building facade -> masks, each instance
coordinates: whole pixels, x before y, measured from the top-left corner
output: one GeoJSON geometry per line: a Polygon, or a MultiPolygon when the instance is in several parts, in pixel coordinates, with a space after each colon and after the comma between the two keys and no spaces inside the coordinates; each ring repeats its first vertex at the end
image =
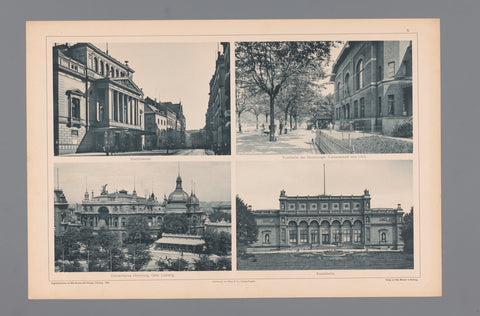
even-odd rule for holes
{"type": "Polygon", "coordinates": [[[205,216],[200,207],[200,203],[194,192],[189,195],[182,189],[182,178],[178,174],[175,190],[160,202],[153,192],[147,197],[138,196],[135,187],[131,193],[126,190],[121,190],[110,193],[107,189],[107,184],[104,185],[99,195],[90,194],[86,191],[82,202],[78,209],[73,212],[74,216],[67,221],[65,217],[68,202],[60,189],[55,189],[55,234],[60,235],[66,231],[65,227],[69,226],[84,227],[90,227],[96,230],[103,228],[116,232],[120,240],[125,240],[128,236],[127,225],[131,217],[141,216],[146,218],[152,238],[157,238],[165,216],[169,214],[184,214],[188,220],[188,235],[199,235],[203,232],[205,216]]]}
{"type": "Polygon", "coordinates": [[[161,149],[169,148],[173,149],[178,148],[186,148],[186,120],[183,111],[183,106],[181,103],[163,102],[158,102],[155,100],[148,97],[145,100],[145,104],[151,106],[146,109],[147,116],[148,115],[151,121],[153,116],[157,116],[157,123],[154,121],[151,125],[149,122],[147,130],[152,132],[159,131],[165,131],[154,135],[149,140],[156,139],[157,144],[162,144],[161,147],[155,147],[161,149]],[[158,122],[165,124],[159,126],[158,122]],[[149,114],[153,111],[156,114],[149,114]]]}
{"type": "Polygon", "coordinates": [[[258,229],[258,240],[251,245],[251,251],[270,249],[279,249],[292,247],[325,248],[335,248],[339,247],[354,248],[369,248],[399,250],[403,249],[403,242],[400,236],[401,228],[403,224],[403,211],[399,203],[397,208],[370,208],[371,197],[368,190],[365,190],[363,195],[339,196],[324,195],[312,196],[287,196],[283,189],[279,198],[279,210],[259,210],[253,211],[258,229]]]}
{"type": "Polygon", "coordinates": [[[167,147],[167,117],[162,113],[155,107],[147,103],[145,106],[145,130],[151,132],[151,134],[145,136],[145,149],[149,150],[156,149],[162,149],[167,147]]]}
{"type": "Polygon", "coordinates": [[[230,154],[231,141],[230,138],[230,129],[231,125],[230,120],[230,44],[226,42],[222,42],[223,53],[218,52],[216,63],[215,72],[210,81],[210,88],[208,106],[206,116],[205,134],[207,148],[212,150],[217,154],[227,155],[230,154]]]}
{"type": "Polygon", "coordinates": [[[378,132],[388,135],[394,135],[397,127],[412,118],[412,41],[351,41],[346,43],[333,66],[331,80],[335,85],[334,129],[349,129],[362,130],[368,132],[378,132]]]}
{"type": "Polygon", "coordinates": [[[131,151],[142,150],[144,139],[144,113],[143,92],[133,81],[134,70],[128,66],[128,62],[122,63],[90,43],[78,43],[72,46],[66,44],[53,46],[53,91],[54,113],[54,151],[55,155],[84,152],[98,152],[131,151]]]}

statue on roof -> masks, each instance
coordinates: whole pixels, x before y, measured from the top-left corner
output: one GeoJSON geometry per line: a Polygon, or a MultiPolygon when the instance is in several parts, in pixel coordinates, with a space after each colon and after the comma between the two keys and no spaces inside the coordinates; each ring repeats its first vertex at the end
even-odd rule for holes
{"type": "Polygon", "coordinates": [[[101,195],[106,195],[108,194],[108,190],[107,192],[106,188],[108,184],[106,184],[100,187],[102,187],[101,195]]]}

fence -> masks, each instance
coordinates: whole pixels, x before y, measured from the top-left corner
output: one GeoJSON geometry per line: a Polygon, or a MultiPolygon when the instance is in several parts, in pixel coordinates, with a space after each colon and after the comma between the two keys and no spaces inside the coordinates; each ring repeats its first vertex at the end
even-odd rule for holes
{"type": "Polygon", "coordinates": [[[341,140],[334,138],[328,135],[320,130],[317,130],[316,136],[315,143],[321,152],[325,154],[351,154],[355,153],[354,147],[350,145],[350,137],[347,141],[348,144],[344,144],[341,140]]]}

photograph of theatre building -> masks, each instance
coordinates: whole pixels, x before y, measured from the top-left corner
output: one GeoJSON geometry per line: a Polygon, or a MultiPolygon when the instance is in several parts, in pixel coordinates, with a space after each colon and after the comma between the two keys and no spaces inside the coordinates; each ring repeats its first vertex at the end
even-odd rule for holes
{"type": "Polygon", "coordinates": [[[57,178],[54,192],[55,256],[55,264],[59,272],[91,271],[168,270],[229,270],[231,243],[230,229],[224,229],[230,226],[230,190],[229,163],[225,163],[191,162],[176,163],[170,162],[161,163],[132,163],[126,169],[124,164],[115,163],[107,166],[97,163],[59,163],[55,165],[57,178]],[[119,175],[116,171],[120,166],[125,171],[119,175]]]}
{"type": "Polygon", "coordinates": [[[52,48],[53,92],[53,135],[55,155],[230,155],[230,134],[229,43],[91,43],[87,42],[71,43],[54,43],[52,48]]]}
{"type": "Polygon", "coordinates": [[[410,218],[413,214],[412,177],[412,161],[349,161],[347,162],[326,162],[324,166],[316,162],[308,162],[301,166],[287,162],[266,164],[262,163],[254,164],[252,171],[262,175],[258,184],[243,184],[248,176],[247,167],[239,164],[237,179],[238,185],[237,216],[251,221],[240,222],[241,228],[237,235],[249,230],[250,235],[256,237],[240,241],[244,244],[239,246],[239,269],[348,269],[413,268],[412,243],[413,237],[408,235],[409,225],[414,225],[410,218]],[[341,265],[335,265],[335,260],[340,258],[345,259],[341,265]]]}

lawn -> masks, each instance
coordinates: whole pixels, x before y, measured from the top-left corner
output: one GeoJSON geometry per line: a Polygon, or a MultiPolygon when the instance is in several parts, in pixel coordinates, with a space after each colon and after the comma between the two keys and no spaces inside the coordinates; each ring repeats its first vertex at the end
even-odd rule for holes
{"type": "Polygon", "coordinates": [[[413,269],[413,255],[401,252],[396,252],[382,251],[380,252],[340,252],[329,255],[328,253],[289,253],[255,254],[248,258],[237,258],[237,270],[330,270],[351,270],[374,269],[413,269]]]}

